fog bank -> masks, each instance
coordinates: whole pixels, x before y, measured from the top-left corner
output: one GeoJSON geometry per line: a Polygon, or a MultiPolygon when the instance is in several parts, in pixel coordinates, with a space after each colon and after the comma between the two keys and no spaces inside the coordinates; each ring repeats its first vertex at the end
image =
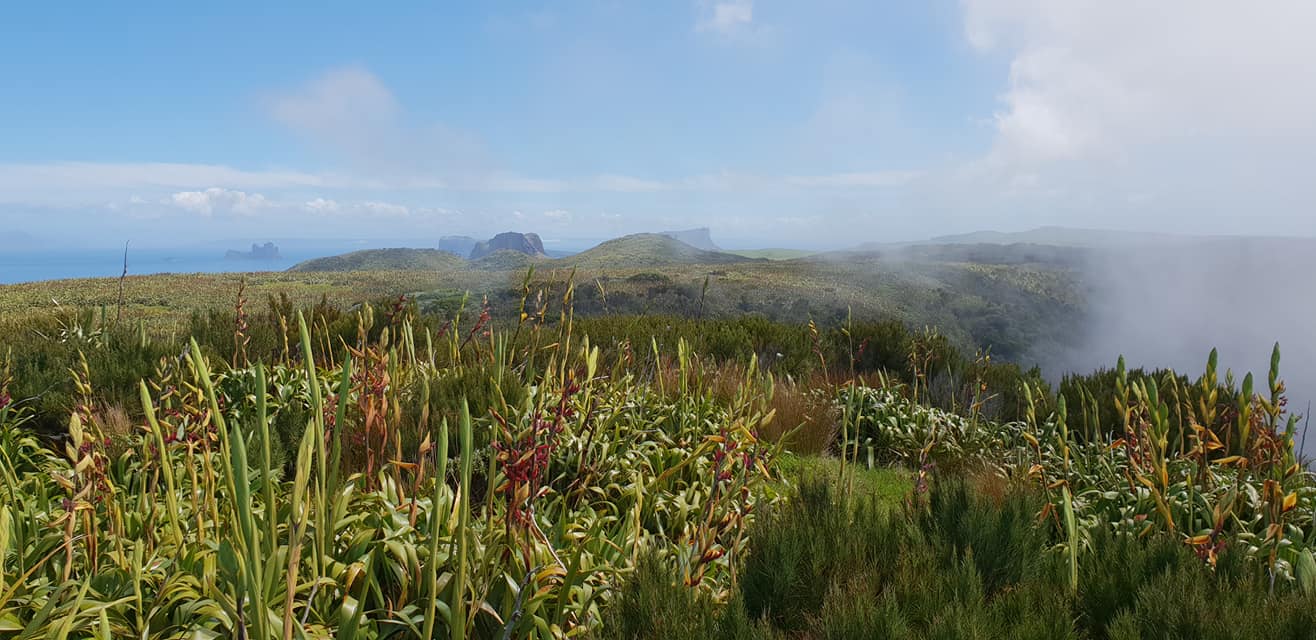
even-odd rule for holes
{"type": "MultiPolygon", "coordinates": [[[[1255,374],[1259,388],[1264,388],[1273,344],[1281,343],[1281,379],[1286,382],[1290,411],[1306,415],[1309,401],[1316,399],[1316,334],[1311,330],[1316,313],[1316,239],[1232,238],[1129,248],[1091,250],[1083,276],[1088,288],[1088,320],[1077,343],[1044,365],[1045,370],[1086,372],[1114,365],[1117,355],[1124,355],[1129,367],[1171,367],[1194,378],[1203,371],[1211,348],[1219,349],[1220,367],[1232,369],[1239,381],[1248,370],[1255,374]]],[[[1306,454],[1316,453],[1315,433],[1306,444],[1306,454]]]]}

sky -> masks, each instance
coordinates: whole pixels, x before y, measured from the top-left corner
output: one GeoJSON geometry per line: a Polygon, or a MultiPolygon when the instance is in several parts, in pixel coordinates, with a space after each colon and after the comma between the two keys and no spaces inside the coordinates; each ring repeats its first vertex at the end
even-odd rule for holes
{"type": "Polygon", "coordinates": [[[305,3],[6,3],[0,10],[0,231],[34,246],[41,240],[81,246],[165,245],[220,238],[404,238],[431,247],[441,235],[533,231],[551,240],[708,226],[722,246],[838,247],[989,229],[1009,231],[1052,225],[1207,234],[1316,236],[1316,37],[1316,3],[1306,0],[1113,0],[813,1],[735,0],[563,0],[555,2],[397,3],[327,2],[305,3]]]}

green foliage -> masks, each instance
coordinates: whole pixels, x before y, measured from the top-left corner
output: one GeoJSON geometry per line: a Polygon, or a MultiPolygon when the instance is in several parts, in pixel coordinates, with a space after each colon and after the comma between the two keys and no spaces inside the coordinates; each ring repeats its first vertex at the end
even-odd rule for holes
{"type": "MultiPolygon", "coordinates": [[[[811,319],[825,326],[836,326],[850,316],[860,320],[938,327],[954,346],[966,353],[989,346],[1000,359],[1027,362],[1082,331],[1083,314],[1070,264],[1053,256],[1036,256],[985,263],[963,262],[975,257],[944,253],[902,255],[895,261],[878,252],[783,260],[754,260],[723,253],[700,251],[660,235],[622,238],[571,258],[535,262],[538,274],[529,284],[533,296],[543,291],[553,314],[567,273],[579,266],[579,281],[593,284],[576,292],[576,315],[649,314],[726,318],[749,314],[797,326],[811,319]]],[[[252,301],[284,293],[299,307],[323,298],[340,308],[365,300],[405,294],[428,302],[424,308],[452,316],[452,299],[469,292],[471,300],[487,299],[497,318],[516,312],[523,293],[524,255],[512,262],[466,261],[433,250],[382,250],[357,254],[349,265],[344,257],[327,259],[337,268],[402,270],[309,271],[246,275],[252,301]],[[442,299],[443,305],[427,304],[433,298],[442,299]],[[401,255],[401,262],[382,259],[401,255]]],[[[233,274],[165,275],[127,278],[122,316],[185,334],[187,317],[195,311],[232,310],[239,275],[233,274]]],[[[118,304],[118,280],[92,279],[9,286],[0,291],[0,320],[26,317],[49,306],[52,298],[79,309],[118,304]]]]}
{"type": "Polygon", "coordinates": [[[747,560],[741,583],[746,608],[752,618],[766,617],[774,626],[789,631],[803,631],[811,618],[817,615],[834,584],[843,584],[865,567],[890,567],[894,562],[893,548],[883,544],[881,540],[894,534],[889,510],[884,503],[861,497],[852,504],[841,503],[832,484],[820,478],[805,477],[791,500],[766,515],[754,532],[755,551],[747,560]]]}
{"type": "Polygon", "coordinates": [[[469,268],[490,271],[512,271],[523,270],[535,263],[541,261],[542,257],[532,256],[524,252],[507,249],[502,249],[468,262],[469,268]]]}
{"type": "Polygon", "coordinates": [[[1254,638],[1309,638],[1313,619],[1310,596],[1284,583],[1272,586],[1263,565],[1227,550],[1213,567],[1202,562],[1189,547],[1163,533],[1143,538],[1104,532],[1091,536],[1081,557],[1079,590],[1070,591],[1063,556],[1057,552],[1047,522],[1036,519],[1040,496],[1030,488],[981,477],[973,481],[950,479],[937,483],[905,510],[892,516],[861,493],[848,498],[824,481],[806,479],[788,503],[777,506],[754,526],[755,553],[748,559],[740,592],[732,595],[728,607],[744,606],[751,619],[764,615],[754,637],[789,636],[829,638],[1254,638]]]}
{"type": "MultiPolygon", "coordinates": [[[[504,407],[522,407],[527,397],[527,391],[513,372],[507,367],[494,364],[480,363],[471,366],[447,369],[436,373],[433,377],[411,379],[407,387],[400,391],[400,396],[416,400],[422,398],[421,387],[426,384],[429,389],[428,402],[408,402],[399,418],[398,428],[402,431],[404,449],[412,450],[426,434],[420,427],[424,417],[433,425],[443,420],[456,424],[460,416],[459,408],[463,400],[467,402],[472,416],[481,419],[488,418],[491,409],[500,409],[504,407]]],[[[492,433],[488,428],[479,428],[474,433],[476,450],[482,450],[488,446],[492,433]]],[[[457,451],[457,434],[452,434],[449,450],[457,451]]]]}
{"type": "MultiPolygon", "coordinates": [[[[1068,410],[1067,420],[1083,439],[1103,440],[1108,441],[1121,436],[1122,424],[1116,404],[1112,401],[1116,396],[1119,373],[1116,369],[1104,368],[1087,374],[1068,374],[1063,377],[1057,390],[1058,394],[1065,397],[1068,410]]],[[[1188,390],[1191,385],[1188,378],[1172,370],[1162,369],[1147,371],[1139,368],[1126,371],[1126,378],[1132,385],[1154,381],[1163,389],[1179,388],[1188,390]]],[[[1195,404],[1200,396],[1185,394],[1181,401],[1170,404],[1170,421],[1176,428],[1173,440],[1177,443],[1181,434],[1177,427],[1185,422],[1188,416],[1182,412],[1184,403],[1195,404]]]]}
{"type": "Polygon", "coordinates": [[[1058,638],[1074,635],[1063,590],[1057,590],[1054,558],[1042,552],[1045,535],[1035,527],[1035,502],[1022,494],[1011,494],[1002,502],[978,495],[960,481],[934,488],[929,504],[893,514],[882,503],[860,494],[848,499],[825,480],[806,479],[790,502],[775,508],[754,527],[755,553],[749,557],[741,584],[745,605],[751,617],[763,616],[781,631],[817,637],[939,637],[1058,638]]]}
{"type": "Polygon", "coordinates": [[[1217,640],[1253,638],[1280,639],[1309,638],[1316,625],[1316,615],[1310,598],[1282,584],[1272,591],[1263,568],[1229,551],[1222,555],[1213,571],[1181,544],[1162,539],[1143,544],[1137,541],[1103,539],[1093,556],[1110,552],[1110,557],[1093,559],[1093,566],[1085,568],[1084,579],[1101,585],[1084,591],[1081,601],[1085,606],[1081,621],[1092,630],[1092,637],[1127,638],[1202,639],[1217,640]],[[1117,591],[1113,581],[1124,582],[1117,591]]]}
{"type": "MultiPolygon", "coordinates": [[[[31,413],[6,401],[0,412],[0,634],[26,629],[28,637],[175,637],[181,633],[237,637],[415,637],[423,625],[431,634],[478,638],[575,635],[599,627],[610,595],[645,549],[661,557],[700,602],[726,590],[749,543],[745,532],[760,501],[771,500],[765,485],[778,451],[753,436],[765,418],[762,402],[747,394],[722,402],[682,356],[680,396],[655,393],[620,363],[600,363],[600,352],[563,331],[542,347],[514,352],[496,335],[419,346],[411,324],[376,323],[368,307],[357,313],[357,337],[339,353],[313,347],[318,337],[299,313],[297,347],[271,366],[226,366],[194,340],[173,366],[159,367],[137,385],[146,429],[126,429],[117,448],[109,447],[99,393],[80,366],[70,377],[78,400],[55,452],[24,435],[31,413]],[[456,450],[458,474],[448,473],[448,450],[456,450]],[[468,397],[481,405],[473,417],[468,397]]],[[[752,368],[744,373],[752,389],[762,382],[752,368]]],[[[7,365],[0,386],[10,385],[7,365]]]]}
{"type": "Polygon", "coordinates": [[[51,318],[35,318],[0,340],[0,351],[8,350],[12,358],[12,382],[9,393],[32,412],[33,427],[45,433],[61,432],[78,401],[72,370],[81,368],[81,360],[85,357],[92,387],[107,390],[96,398],[101,405],[119,409],[136,405],[136,388],[138,381],[152,374],[162,358],[177,357],[177,346],[144,338],[139,327],[123,324],[115,325],[89,311],[63,312],[51,318]]]}
{"type": "MultiPolygon", "coordinates": [[[[199,308],[182,331],[83,311],[5,322],[0,393],[0,635],[175,637],[187,633],[250,637],[698,637],[1163,638],[1309,637],[1316,580],[1316,486],[1294,458],[1294,417],[1286,413],[1276,347],[1269,377],[1219,380],[1213,354],[1202,377],[1117,369],[1065,380],[1054,397],[1035,371],[965,352],[955,335],[909,329],[902,320],[789,324],[756,315],[702,318],[704,305],[737,304],[718,281],[736,274],[719,272],[646,271],[556,293],[527,273],[520,288],[496,281],[496,295],[473,314],[466,294],[443,288],[427,299],[393,298],[348,307],[326,295],[270,297],[265,310],[247,308],[244,287],[226,311],[199,308]],[[846,462],[780,456],[803,424],[818,451],[844,433],[846,462]],[[645,290],[671,296],[676,315],[626,317],[607,310],[640,304],[645,290]],[[511,301],[519,314],[501,322],[492,313],[511,301]],[[576,319],[576,304],[604,314],[576,319]]],[[[998,265],[940,265],[938,273],[1026,297],[1049,285],[998,265]]],[[[975,301],[946,299],[951,315],[989,318],[975,301]]]]}
{"type": "Polygon", "coordinates": [[[601,639],[648,640],[701,640],[709,638],[736,640],[764,637],[766,630],[751,624],[739,599],[719,606],[708,593],[681,585],[681,579],[661,557],[648,554],[642,557],[635,570],[618,591],[607,611],[597,637],[601,639]]]}

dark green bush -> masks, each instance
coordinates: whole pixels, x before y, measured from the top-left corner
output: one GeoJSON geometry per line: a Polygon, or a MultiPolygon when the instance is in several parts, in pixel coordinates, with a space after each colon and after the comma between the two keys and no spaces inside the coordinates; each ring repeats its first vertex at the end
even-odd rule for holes
{"type": "Polygon", "coordinates": [[[884,571],[893,564],[899,546],[891,543],[898,535],[885,507],[873,500],[862,498],[843,503],[831,483],[820,478],[805,478],[791,501],[764,515],[750,533],[756,547],[747,559],[741,580],[746,608],[752,618],[766,617],[777,627],[787,631],[803,631],[822,609],[829,593],[857,578],[867,577],[866,572],[876,572],[876,581],[886,578],[884,571]]]}
{"type": "Polygon", "coordinates": [[[1213,568],[1171,535],[1140,539],[1098,531],[1080,556],[1078,591],[1071,591],[1063,554],[1055,550],[1054,523],[1036,519],[1041,502],[1025,489],[983,491],[971,483],[953,479],[934,484],[924,504],[893,518],[868,507],[863,496],[846,500],[825,481],[804,480],[790,501],[765,513],[753,529],[754,550],[747,560],[740,585],[747,613],[792,636],[824,638],[1160,638],[1169,639],[1316,638],[1316,601],[1281,580],[1272,589],[1266,568],[1226,549],[1213,568]]]}
{"type": "Polygon", "coordinates": [[[959,480],[936,486],[926,506],[893,516],[880,504],[861,496],[845,501],[827,481],[806,478],[790,502],[767,513],[753,529],[754,550],[747,560],[740,586],[750,618],[762,616],[780,631],[816,637],[1064,638],[1075,635],[1067,597],[1055,557],[1045,552],[1045,532],[1036,526],[1037,501],[1025,493],[1012,491],[1001,498],[982,496],[959,480]]]}
{"type": "Polygon", "coordinates": [[[946,545],[946,560],[970,560],[982,582],[986,595],[990,597],[1009,586],[1037,577],[1036,572],[1047,570],[1037,564],[1038,551],[1047,543],[1045,531],[1035,524],[1042,506],[1035,496],[1023,491],[1010,491],[998,499],[979,494],[963,481],[951,480],[939,484],[929,495],[929,508],[918,513],[919,529],[929,540],[946,545]]]}
{"type": "Polygon", "coordinates": [[[919,638],[906,618],[891,591],[883,592],[866,580],[860,579],[847,584],[835,585],[826,596],[819,618],[814,625],[816,637],[832,640],[868,640],[872,638],[882,638],[892,640],[912,640],[919,638]]]}
{"type": "Polygon", "coordinates": [[[1093,638],[1224,639],[1263,638],[1267,639],[1316,638],[1316,599],[1299,593],[1292,585],[1280,580],[1272,589],[1266,568],[1226,548],[1211,568],[1182,543],[1165,535],[1147,541],[1101,534],[1095,538],[1093,552],[1081,556],[1079,597],[1077,601],[1078,622],[1093,638]]]}
{"type": "Polygon", "coordinates": [[[702,591],[684,586],[669,564],[651,554],[642,557],[634,573],[623,585],[606,611],[603,624],[596,636],[601,639],[636,640],[701,640],[714,638],[732,640],[772,637],[771,631],[751,622],[738,598],[720,606],[702,591]]]}
{"type": "Polygon", "coordinates": [[[15,400],[33,411],[32,427],[44,433],[60,433],[66,429],[70,414],[79,401],[74,383],[74,371],[81,371],[80,358],[85,355],[95,400],[99,405],[121,409],[132,415],[139,412],[138,382],[152,373],[163,358],[176,357],[180,352],[170,343],[148,337],[144,342],[139,327],[127,323],[115,324],[112,320],[87,310],[77,313],[62,313],[49,317],[34,317],[21,326],[11,327],[0,339],[0,354],[8,353],[12,360],[13,382],[10,391],[15,400]]]}

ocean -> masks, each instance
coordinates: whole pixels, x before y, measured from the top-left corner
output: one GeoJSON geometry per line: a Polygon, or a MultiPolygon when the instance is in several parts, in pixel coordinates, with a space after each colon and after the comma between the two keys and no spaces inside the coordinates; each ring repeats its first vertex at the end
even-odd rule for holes
{"type": "MultiPolygon", "coordinates": [[[[338,246],[314,248],[280,248],[281,258],[273,260],[226,259],[224,249],[206,248],[168,249],[147,248],[139,249],[129,248],[127,260],[129,276],[163,273],[213,273],[267,271],[282,271],[301,261],[344,253],[361,247],[338,246]]],[[[123,271],[123,247],[116,249],[60,249],[18,250],[0,249],[0,285],[71,278],[118,277],[123,271]]]]}

